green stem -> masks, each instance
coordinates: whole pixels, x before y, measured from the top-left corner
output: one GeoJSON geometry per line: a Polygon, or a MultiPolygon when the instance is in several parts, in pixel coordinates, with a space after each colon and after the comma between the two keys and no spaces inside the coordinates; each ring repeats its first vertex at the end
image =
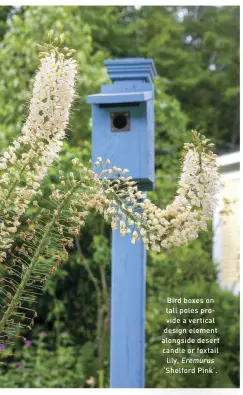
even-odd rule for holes
{"type": "Polygon", "coordinates": [[[0,208],[2,208],[3,204],[3,202],[8,200],[10,197],[13,191],[16,186],[16,185],[19,181],[19,180],[25,169],[28,163],[28,160],[26,160],[23,165],[21,169],[20,170],[20,171],[16,176],[13,182],[12,184],[11,182],[11,186],[5,199],[3,200],[5,201],[0,202],[0,208]]]}
{"type": "Polygon", "coordinates": [[[98,370],[98,378],[99,376],[98,384],[99,382],[98,387],[100,388],[104,388],[104,373],[103,369],[99,369],[101,370],[98,370]]]}
{"type": "MultiPolygon", "coordinates": [[[[16,175],[15,179],[11,185],[11,187],[6,197],[6,200],[8,200],[12,193],[16,185],[19,180],[19,179],[23,173],[28,163],[28,160],[26,160],[24,163],[24,164],[21,169],[18,175],[16,175]]],[[[30,158],[26,158],[28,159],[30,158]]]]}

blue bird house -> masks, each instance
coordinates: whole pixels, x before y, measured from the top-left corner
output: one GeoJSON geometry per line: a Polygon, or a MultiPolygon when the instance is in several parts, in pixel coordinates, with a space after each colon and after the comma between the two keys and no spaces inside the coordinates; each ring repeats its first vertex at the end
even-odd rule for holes
{"type": "Polygon", "coordinates": [[[112,165],[123,169],[127,168],[130,174],[138,183],[141,190],[147,191],[153,189],[154,179],[154,88],[153,83],[156,72],[152,59],[136,58],[128,58],[126,59],[109,60],[104,62],[111,80],[112,84],[103,85],[101,89],[101,93],[88,96],[87,102],[92,105],[92,161],[95,162],[99,156],[104,160],[110,159],[112,165]]]}

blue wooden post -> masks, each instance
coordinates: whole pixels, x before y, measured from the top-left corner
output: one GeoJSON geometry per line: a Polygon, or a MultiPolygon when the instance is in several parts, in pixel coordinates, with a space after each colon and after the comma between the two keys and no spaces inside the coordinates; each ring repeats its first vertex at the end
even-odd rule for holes
{"type": "MultiPolygon", "coordinates": [[[[131,175],[138,183],[141,190],[148,191],[153,189],[154,175],[154,93],[153,82],[156,72],[152,59],[134,58],[104,61],[113,84],[103,85],[100,94],[88,96],[87,102],[92,104],[92,156],[93,162],[99,157],[112,160],[110,165],[129,169],[131,175]]],[[[129,236],[121,237],[117,229],[112,236],[112,279],[111,302],[111,342],[110,365],[110,388],[144,388],[145,362],[145,294],[146,272],[146,252],[142,242],[132,245],[129,236]]]]}

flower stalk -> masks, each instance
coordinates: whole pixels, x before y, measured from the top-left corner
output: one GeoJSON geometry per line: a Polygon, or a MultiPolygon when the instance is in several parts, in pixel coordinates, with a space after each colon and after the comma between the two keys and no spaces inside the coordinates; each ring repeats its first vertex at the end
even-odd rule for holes
{"type": "MultiPolygon", "coordinates": [[[[0,158],[0,215],[3,219],[0,225],[0,236],[1,240],[0,253],[0,263],[4,261],[6,254],[14,240],[14,234],[20,226],[19,218],[24,214],[32,199],[38,192],[48,169],[56,159],[62,146],[62,141],[65,136],[65,129],[69,120],[70,108],[75,96],[75,82],[77,67],[75,60],[69,57],[73,52],[66,52],[57,47],[58,39],[53,46],[54,41],[48,46],[49,52],[43,53],[39,69],[36,74],[33,89],[33,94],[30,104],[28,117],[19,136],[0,158]]],[[[58,42],[62,43],[63,37],[60,37],[58,42]]]]}
{"type": "Polygon", "coordinates": [[[207,222],[211,217],[217,202],[217,195],[220,184],[216,156],[210,150],[211,142],[194,130],[192,142],[184,145],[184,149],[179,187],[173,201],[164,209],[158,208],[141,192],[132,177],[125,176],[128,170],[115,167],[109,168],[110,161],[103,162],[102,158],[97,158],[94,171],[82,165],[77,158],[72,160],[73,171],[67,175],[59,171],[60,185],[52,187],[52,192],[47,200],[50,204],[50,209],[44,208],[46,201],[42,200],[41,184],[49,167],[53,164],[61,148],[66,126],[69,118],[70,107],[75,95],[76,62],[71,58],[72,50],[61,51],[53,40],[47,52],[42,52],[41,65],[36,75],[28,118],[18,139],[5,151],[0,159],[0,265],[1,276],[0,281],[0,340],[7,342],[19,334],[21,328],[28,326],[24,322],[34,322],[29,316],[31,309],[30,304],[36,303],[36,293],[41,291],[43,282],[56,271],[61,262],[68,258],[68,251],[73,245],[73,240],[78,237],[85,224],[85,218],[90,212],[95,211],[103,216],[111,225],[112,230],[119,229],[121,236],[130,235],[132,245],[142,238],[145,248],[156,252],[185,244],[197,238],[200,231],[207,229],[207,222]],[[36,210],[35,220],[29,220],[29,230],[20,233],[21,243],[13,250],[12,245],[21,223],[22,216],[31,202],[36,210]],[[7,252],[11,253],[11,263],[7,263],[7,252]]]}

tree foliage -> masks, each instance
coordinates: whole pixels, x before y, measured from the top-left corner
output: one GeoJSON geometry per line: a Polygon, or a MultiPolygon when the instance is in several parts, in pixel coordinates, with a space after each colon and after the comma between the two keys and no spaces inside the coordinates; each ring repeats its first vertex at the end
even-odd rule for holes
{"type": "MultiPolygon", "coordinates": [[[[8,10],[0,7],[1,24],[4,28],[0,33],[0,73],[0,149],[6,146],[18,133],[26,114],[32,75],[36,67],[36,44],[53,28],[57,34],[66,32],[67,46],[77,49],[77,60],[80,66],[78,94],[71,121],[71,131],[57,167],[70,172],[70,160],[76,157],[85,163],[91,157],[91,137],[90,108],[85,102],[87,94],[98,92],[101,84],[109,80],[102,65],[105,58],[140,56],[153,58],[159,75],[155,81],[156,97],[155,105],[156,139],[156,190],[149,195],[161,206],[165,207],[175,192],[179,169],[178,163],[179,149],[188,138],[188,128],[197,129],[216,141],[218,151],[234,150],[239,144],[239,52],[239,7],[140,7],[61,7],[23,7],[15,12],[10,22],[6,24],[8,10]]],[[[147,268],[146,387],[239,387],[239,324],[239,299],[229,292],[223,291],[216,285],[217,269],[211,260],[212,233],[208,232],[194,243],[169,253],[150,254],[147,268]],[[165,321],[164,298],[168,296],[195,295],[204,298],[206,293],[214,296],[221,341],[221,348],[218,363],[220,373],[212,379],[207,375],[194,377],[188,376],[166,376],[163,367],[161,333],[165,321]]],[[[4,378],[0,383],[4,387],[48,387],[90,386],[86,381],[92,375],[95,379],[95,386],[109,386],[110,239],[110,232],[98,216],[89,219],[81,240],[77,239],[69,259],[45,285],[45,293],[40,305],[32,336],[34,342],[28,349],[26,345],[12,350],[20,354],[3,370],[4,378]],[[40,330],[46,330],[45,348],[38,343],[40,330]],[[24,365],[25,372],[24,380],[20,378],[19,364],[24,365]],[[63,334],[69,332],[68,344],[63,342],[63,334]],[[58,376],[50,370],[57,367],[58,376]],[[74,378],[80,371],[80,379],[74,378]]],[[[57,183],[56,171],[51,170],[44,186],[47,194],[52,183],[57,183]]]]}
{"type": "Polygon", "coordinates": [[[145,56],[153,58],[158,72],[166,81],[165,91],[179,100],[183,111],[188,115],[188,127],[193,128],[215,139],[218,149],[226,151],[235,150],[239,143],[239,7],[235,6],[219,7],[206,6],[172,7],[146,6],[139,9],[132,7],[108,7],[104,8],[98,7],[82,8],[81,12],[90,25],[95,48],[110,48],[113,57],[145,56]],[[99,18],[99,24],[94,22],[99,18]]]}

